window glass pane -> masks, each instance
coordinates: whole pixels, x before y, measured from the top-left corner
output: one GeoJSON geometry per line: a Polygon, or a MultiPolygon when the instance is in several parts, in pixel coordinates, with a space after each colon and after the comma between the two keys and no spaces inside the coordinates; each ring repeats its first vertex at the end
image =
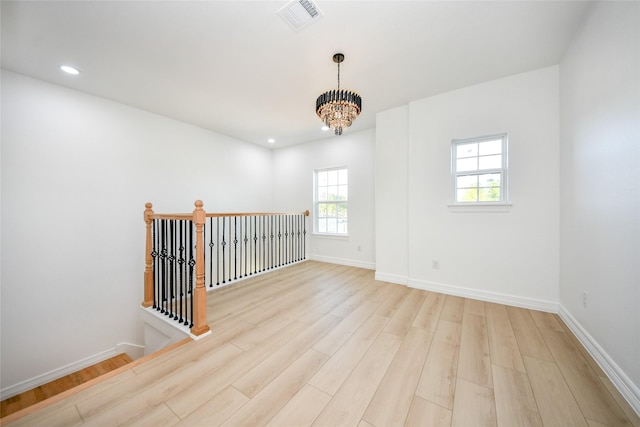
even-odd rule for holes
{"type": "Polygon", "coordinates": [[[321,171],[317,173],[317,178],[318,186],[326,186],[327,184],[327,172],[323,171],[321,171]]]}
{"type": "Polygon", "coordinates": [[[348,198],[348,187],[345,185],[340,185],[338,188],[338,200],[347,200],[348,198]]]}
{"type": "Polygon", "coordinates": [[[497,173],[493,174],[483,174],[479,175],[479,186],[482,187],[500,187],[500,178],[501,174],[497,173]]]}
{"type": "Polygon", "coordinates": [[[327,200],[337,200],[338,194],[338,187],[336,186],[329,186],[328,188],[327,186],[328,198],[327,200]]]}
{"type": "Polygon", "coordinates": [[[347,232],[347,220],[345,219],[340,219],[338,222],[338,233],[341,233],[346,234],[347,232]]]}
{"type": "Polygon", "coordinates": [[[478,143],[471,143],[469,144],[461,144],[456,146],[456,158],[474,157],[478,155],[478,143]]]}
{"type": "Polygon", "coordinates": [[[321,204],[318,204],[318,216],[321,217],[326,217],[327,215],[327,205],[323,203],[319,203],[321,204]]]}
{"type": "Polygon", "coordinates": [[[457,159],[456,162],[456,170],[459,172],[469,171],[476,170],[478,169],[477,164],[477,159],[478,158],[474,157],[473,158],[463,159],[457,159]]]}
{"type": "Polygon", "coordinates": [[[479,190],[479,201],[488,201],[486,202],[493,201],[500,201],[500,188],[498,187],[495,187],[491,188],[484,188],[479,190]]]}
{"type": "Polygon", "coordinates": [[[476,175],[468,175],[466,176],[461,176],[457,177],[457,188],[468,188],[477,187],[478,185],[478,176],[476,175]]]}
{"type": "Polygon", "coordinates": [[[327,209],[327,216],[330,217],[335,217],[337,216],[336,205],[337,204],[331,203],[326,205],[327,209]]]}
{"type": "Polygon", "coordinates": [[[337,233],[338,229],[337,224],[337,218],[329,218],[325,221],[327,221],[327,225],[326,230],[327,233],[337,233]]]}
{"type": "Polygon", "coordinates": [[[347,169],[342,169],[338,170],[338,182],[340,185],[344,185],[348,184],[348,176],[347,169]]]}
{"type": "Polygon", "coordinates": [[[326,187],[322,187],[318,188],[318,201],[326,201],[328,196],[326,187]]]}
{"type": "Polygon", "coordinates": [[[328,185],[337,185],[338,181],[338,171],[336,170],[332,170],[325,173],[327,173],[328,185]]]}
{"type": "Polygon", "coordinates": [[[479,143],[479,154],[480,156],[496,154],[501,154],[502,148],[502,138],[497,140],[486,141],[479,143]]]}
{"type": "Polygon", "coordinates": [[[473,202],[477,201],[478,195],[478,191],[479,190],[470,188],[468,189],[458,189],[457,192],[457,202],[473,202]]]}
{"type": "Polygon", "coordinates": [[[318,231],[322,233],[326,233],[327,231],[327,223],[325,218],[320,218],[318,221],[318,231]]]}
{"type": "Polygon", "coordinates": [[[502,166],[502,155],[490,155],[492,156],[479,157],[479,169],[500,169],[502,166]]]}
{"type": "Polygon", "coordinates": [[[337,203],[336,206],[337,216],[341,218],[346,218],[347,216],[347,204],[345,203],[337,203]]]}

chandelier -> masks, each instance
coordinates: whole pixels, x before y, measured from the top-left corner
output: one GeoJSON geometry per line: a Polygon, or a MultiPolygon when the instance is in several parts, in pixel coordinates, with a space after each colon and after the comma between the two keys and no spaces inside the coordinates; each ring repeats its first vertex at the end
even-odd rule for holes
{"type": "Polygon", "coordinates": [[[326,92],[319,96],[316,101],[316,112],[318,116],[328,128],[334,129],[336,135],[342,135],[343,128],[350,126],[360,113],[362,101],[360,96],[355,92],[348,90],[340,89],[340,65],[344,60],[344,55],[340,53],[333,54],[333,61],[338,64],[338,88],[326,92]]]}

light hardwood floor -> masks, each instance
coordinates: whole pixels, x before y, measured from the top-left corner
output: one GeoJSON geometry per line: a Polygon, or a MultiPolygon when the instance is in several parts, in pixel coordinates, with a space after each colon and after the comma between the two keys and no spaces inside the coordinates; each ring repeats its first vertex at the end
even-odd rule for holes
{"type": "Polygon", "coordinates": [[[145,426],[377,426],[611,426],[640,425],[640,419],[614,389],[609,380],[556,315],[418,290],[374,280],[373,271],[308,261],[208,293],[208,319],[213,335],[176,347],[142,363],[134,363],[105,380],[11,422],[12,426],[134,425],[145,426]]]}

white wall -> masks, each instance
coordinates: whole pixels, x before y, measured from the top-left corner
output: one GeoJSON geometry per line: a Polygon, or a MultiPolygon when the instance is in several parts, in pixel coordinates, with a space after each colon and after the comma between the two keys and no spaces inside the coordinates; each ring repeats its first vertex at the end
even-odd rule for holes
{"type": "MultiPolygon", "coordinates": [[[[412,102],[406,110],[397,109],[377,117],[385,119],[377,123],[377,154],[381,162],[393,149],[404,150],[402,139],[408,125],[409,148],[403,164],[402,155],[393,156],[395,167],[376,170],[376,182],[397,181],[408,171],[408,227],[402,241],[395,235],[394,248],[402,252],[407,245],[409,262],[407,282],[412,286],[541,309],[554,310],[558,302],[559,207],[558,172],[559,158],[558,66],[509,77],[412,102]],[[513,205],[508,212],[459,212],[448,207],[451,201],[450,166],[451,139],[484,135],[507,132],[509,140],[509,194],[513,205]],[[432,269],[432,260],[438,260],[440,269],[432,269]]],[[[391,188],[376,187],[376,206],[398,206],[402,212],[402,195],[391,188]]],[[[387,208],[384,215],[377,215],[377,229],[390,226],[388,222],[392,215],[387,208]]],[[[402,275],[402,264],[394,262],[396,271],[382,271],[383,275],[402,275]]],[[[381,266],[386,261],[379,257],[376,262],[381,266]]]]}
{"type": "MultiPolygon", "coordinates": [[[[309,234],[308,258],[371,269],[375,267],[374,179],[374,154],[375,134],[374,129],[351,133],[347,130],[342,136],[274,150],[273,155],[273,183],[274,205],[281,209],[296,211],[308,209],[313,213],[313,178],[314,170],[342,166],[348,167],[349,190],[348,209],[348,237],[334,237],[309,234]]],[[[311,229],[313,222],[312,215],[308,223],[311,229]]]]}
{"type": "Polygon", "coordinates": [[[195,199],[203,199],[207,212],[272,210],[271,151],[182,123],[3,70],[2,75],[2,183],[1,386],[3,390],[22,382],[111,349],[120,343],[143,344],[138,308],[142,300],[144,260],[144,203],[150,200],[157,212],[191,212],[195,199]]]}
{"type": "Polygon", "coordinates": [[[408,188],[409,106],[402,106],[376,114],[375,178],[375,221],[376,251],[376,279],[394,283],[407,284],[409,263],[408,244],[408,188]]]}
{"type": "Polygon", "coordinates": [[[588,348],[602,351],[599,360],[614,380],[619,377],[618,385],[640,413],[640,2],[603,2],[595,4],[561,63],[561,238],[560,293],[561,313],[587,340],[588,348]],[[587,307],[583,307],[583,291],[588,293],[587,307]]]}

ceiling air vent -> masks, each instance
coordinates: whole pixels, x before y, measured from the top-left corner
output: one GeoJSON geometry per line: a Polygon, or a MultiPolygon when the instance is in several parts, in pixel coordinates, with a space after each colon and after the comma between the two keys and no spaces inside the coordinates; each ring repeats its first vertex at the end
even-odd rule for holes
{"type": "Polygon", "coordinates": [[[297,0],[287,4],[276,13],[296,31],[298,31],[321,18],[323,15],[319,8],[315,4],[308,0],[297,0]]]}

